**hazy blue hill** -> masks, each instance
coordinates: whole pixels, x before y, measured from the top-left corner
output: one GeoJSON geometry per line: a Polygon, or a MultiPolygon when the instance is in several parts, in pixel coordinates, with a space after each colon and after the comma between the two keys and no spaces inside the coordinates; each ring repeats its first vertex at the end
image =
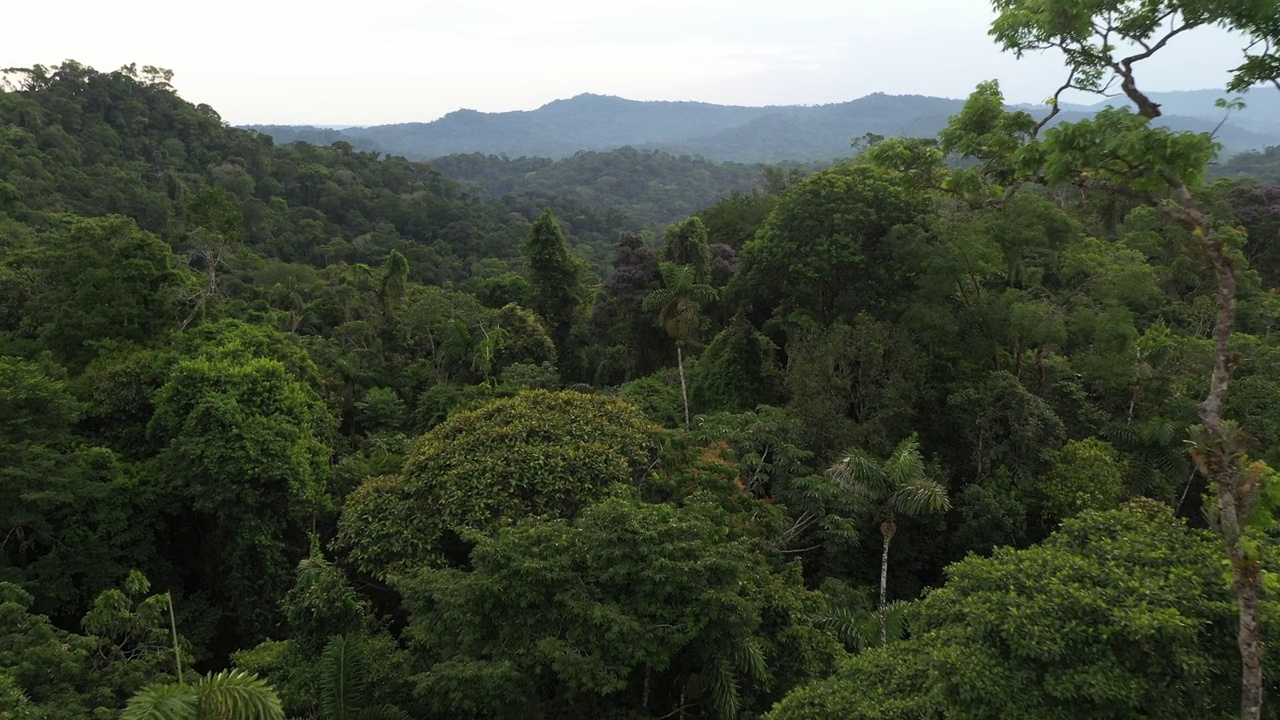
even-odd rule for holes
{"type": "Polygon", "coordinates": [[[869,132],[891,137],[902,136],[933,136],[946,124],[948,117],[960,109],[963,101],[919,96],[897,96],[874,94],[852,102],[799,108],[790,108],[761,117],[740,126],[678,142],[658,145],[662,149],[677,153],[688,153],[719,160],[741,162],[826,161],[851,155],[851,141],[869,132]]]}
{"type": "Polygon", "coordinates": [[[777,109],[727,106],[690,102],[638,102],[610,96],[583,94],[570,99],[554,101],[535,110],[498,113],[483,113],[473,110],[458,110],[430,123],[415,123],[345,129],[342,134],[416,158],[427,159],[451,154],[477,152],[523,156],[566,157],[580,150],[608,150],[627,145],[651,146],[714,132],[741,125],[777,109]]]}
{"type": "Polygon", "coordinates": [[[271,136],[276,144],[282,145],[300,141],[323,147],[329,146],[336,142],[348,142],[361,151],[383,151],[382,148],[364,138],[358,138],[338,129],[314,126],[258,125],[251,125],[244,128],[271,136]]]}
{"type": "MultiPolygon", "coordinates": [[[[607,151],[626,146],[742,163],[823,162],[849,155],[851,140],[869,132],[890,136],[933,136],[962,105],[962,100],[917,96],[899,96],[877,93],[851,102],[813,106],[744,107],[692,102],[639,102],[611,96],[587,95],[551,102],[536,110],[498,113],[458,110],[432,122],[339,129],[255,126],[283,143],[299,140],[325,145],[344,140],[363,150],[377,150],[423,160],[449,155],[477,153],[495,155],[564,158],[581,151],[607,151]]],[[[1232,116],[1217,134],[1228,155],[1280,144],[1280,94],[1258,92],[1248,97],[1249,108],[1232,116]]],[[[1211,131],[1224,114],[1212,104],[1221,94],[1215,91],[1154,94],[1166,107],[1160,123],[1180,130],[1211,131]]],[[[1070,106],[1060,119],[1073,121],[1121,100],[1113,99],[1092,107],[1070,106]]],[[[1034,113],[1046,112],[1044,108],[1027,108],[1034,113]]]]}
{"type": "MultiPolygon", "coordinates": [[[[1162,105],[1162,111],[1165,115],[1191,117],[1212,120],[1215,124],[1223,118],[1225,112],[1214,105],[1219,98],[1237,97],[1218,90],[1194,90],[1153,93],[1149,94],[1151,98],[1162,105]]],[[[1260,88],[1242,96],[1246,106],[1243,110],[1231,112],[1230,123],[1264,135],[1274,135],[1280,132],[1280,94],[1269,88],[1260,88]]],[[[1109,105],[1115,106],[1126,104],[1124,97],[1108,98],[1090,108],[1096,110],[1109,105]]]]}

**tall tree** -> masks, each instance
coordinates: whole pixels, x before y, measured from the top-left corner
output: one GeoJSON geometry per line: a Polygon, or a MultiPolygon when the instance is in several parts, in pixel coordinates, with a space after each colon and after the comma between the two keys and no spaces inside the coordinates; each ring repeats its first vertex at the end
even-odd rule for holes
{"type": "Polygon", "coordinates": [[[859,492],[882,520],[880,528],[883,540],[879,593],[880,640],[882,644],[887,643],[886,592],[889,548],[897,529],[896,518],[898,514],[910,517],[930,513],[942,512],[950,508],[950,501],[945,487],[928,477],[916,437],[912,436],[899,443],[889,458],[882,462],[859,449],[851,450],[838,460],[828,471],[832,477],[851,486],[859,492]]]}
{"type": "Polygon", "coordinates": [[[579,266],[569,252],[566,240],[554,215],[548,208],[532,225],[524,246],[529,265],[532,294],[530,300],[532,308],[547,324],[560,355],[564,357],[573,324],[577,316],[583,294],[579,266]]]}
{"type": "Polygon", "coordinates": [[[704,282],[708,280],[711,263],[711,255],[708,243],[708,230],[699,216],[694,216],[670,226],[666,229],[662,260],[677,265],[688,265],[692,267],[697,282],[704,282]]]}
{"type": "Polygon", "coordinates": [[[218,296],[220,271],[226,267],[241,241],[240,230],[243,216],[221,188],[211,188],[198,193],[187,206],[187,218],[188,230],[186,241],[189,265],[198,269],[204,276],[203,284],[193,284],[184,295],[183,299],[192,305],[179,329],[184,330],[197,319],[210,301],[218,296]]]}
{"type": "Polygon", "coordinates": [[[989,200],[1009,199],[1023,184],[1068,185],[1107,192],[1158,208],[1190,233],[1217,281],[1217,304],[1213,332],[1215,351],[1207,396],[1198,408],[1200,423],[1192,432],[1198,466],[1209,482],[1215,502],[1211,517],[1227,548],[1239,610],[1239,645],[1242,659],[1241,716],[1246,720],[1262,717],[1262,642],[1259,618],[1260,560],[1246,535],[1244,516],[1261,488],[1257,475],[1244,466],[1243,435],[1223,414],[1235,359],[1231,343],[1240,273],[1238,246],[1243,245],[1241,230],[1220,225],[1203,209],[1198,190],[1217,147],[1211,135],[1169,131],[1152,125],[1162,109],[1139,85],[1135,67],[1165,49],[1178,36],[1205,28],[1222,27],[1242,35],[1247,42],[1242,63],[1230,71],[1229,91],[1243,93],[1263,81],[1280,87],[1280,7],[1275,0],[1184,2],[1180,0],[1076,0],[1050,4],[1035,0],[993,0],[998,15],[989,32],[1002,47],[1018,56],[1047,49],[1061,52],[1070,74],[1052,98],[1048,116],[1037,122],[1024,112],[1006,112],[996,83],[983,84],[943,134],[943,150],[979,159],[980,164],[956,175],[957,187],[981,193],[989,200]],[[1116,86],[1135,108],[1105,109],[1092,119],[1044,129],[1059,110],[1058,97],[1070,89],[1104,93],[1116,86]]]}
{"type": "Polygon", "coordinates": [[[683,361],[683,350],[686,343],[696,331],[702,320],[701,306],[716,299],[717,291],[709,285],[697,281],[693,267],[688,265],[674,265],[665,262],[660,267],[664,282],[664,287],[651,293],[643,302],[643,309],[650,312],[657,311],[659,322],[675,341],[685,418],[685,426],[689,425],[690,417],[688,393],[683,361]]]}

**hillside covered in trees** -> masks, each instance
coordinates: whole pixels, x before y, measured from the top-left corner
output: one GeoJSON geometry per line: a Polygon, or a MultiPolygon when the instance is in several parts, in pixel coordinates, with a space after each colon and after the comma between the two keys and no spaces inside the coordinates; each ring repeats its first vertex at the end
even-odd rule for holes
{"type": "MultiPolygon", "coordinates": [[[[1280,631],[1275,572],[1280,445],[1280,188],[1247,177],[1275,153],[1242,156],[1223,179],[1205,180],[1221,148],[1204,133],[1169,130],[1125,59],[1111,57],[1133,107],[1050,119],[1008,106],[997,82],[982,83],[931,138],[861,136],[859,157],[820,169],[701,165],[709,184],[742,182],[721,195],[675,186],[658,206],[653,181],[679,158],[637,149],[576,155],[571,163],[460,154],[429,165],[335,141],[322,147],[226,126],[213,108],[181,99],[166,69],[130,66],[106,73],[75,63],[8,71],[0,113],[0,718],[246,719],[358,718],[635,720],[1280,717],[1280,670],[1261,648],[1280,631]],[[595,176],[593,194],[556,195],[595,176]]],[[[1214,22],[1275,42],[1274,16],[1233,5],[1209,16],[1120,15],[1095,19],[1156,48],[1171,16],[1191,31],[1214,22]]],[[[1054,41],[1058,17],[1039,3],[1009,0],[995,37],[1013,52],[1054,41]]],[[[1242,89],[1277,80],[1273,55],[1259,55],[1233,71],[1242,89]]],[[[1069,84],[1104,83],[1095,55],[1079,51],[1069,84]]]]}

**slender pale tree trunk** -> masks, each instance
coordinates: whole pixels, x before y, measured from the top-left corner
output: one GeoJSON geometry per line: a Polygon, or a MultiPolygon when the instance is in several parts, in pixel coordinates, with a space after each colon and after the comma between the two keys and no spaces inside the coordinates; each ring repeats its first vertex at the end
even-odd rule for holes
{"type": "Polygon", "coordinates": [[[677,343],[678,365],[678,370],[684,409],[684,417],[686,429],[690,423],[690,416],[689,403],[685,375],[683,368],[682,347],[680,343],[677,343]]]}
{"type": "Polygon", "coordinates": [[[896,531],[896,525],[892,514],[881,526],[883,544],[880,577],[878,614],[880,629],[880,640],[882,645],[887,645],[887,620],[886,605],[887,574],[890,543],[896,531]]]}
{"type": "Polygon", "coordinates": [[[181,654],[178,635],[176,627],[176,622],[172,592],[167,593],[168,608],[171,625],[174,657],[177,677],[179,684],[183,684],[183,671],[181,659],[181,654]]]}

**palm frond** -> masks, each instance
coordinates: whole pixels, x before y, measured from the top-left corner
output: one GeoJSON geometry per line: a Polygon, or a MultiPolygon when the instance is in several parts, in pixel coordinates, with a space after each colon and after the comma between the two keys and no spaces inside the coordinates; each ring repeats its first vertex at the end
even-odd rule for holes
{"type": "Polygon", "coordinates": [[[886,633],[886,641],[891,642],[903,639],[909,630],[910,620],[910,611],[912,607],[912,603],[902,600],[896,600],[887,603],[885,607],[886,633]]]}
{"type": "Polygon", "coordinates": [[[674,293],[669,288],[664,288],[653,291],[642,301],[642,310],[646,312],[652,312],[670,304],[675,297],[674,293]]]}
{"type": "Polygon", "coordinates": [[[191,687],[177,684],[154,684],[144,688],[131,697],[121,715],[121,720],[197,720],[199,715],[199,699],[196,693],[191,687]]]}
{"type": "Polygon", "coordinates": [[[360,709],[364,703],[367,674],[359,637],[339,635],[330,639],[322,652],[320,670],[321,711],[323,720],[353,720],[353,711],[360,709]]]}
{"type": "Polygon", "coordinates": [[[908,516],[930,513],[942,512],[950,509],[951,505],[946,488],[935,481],[924,478],[917,478],[898,486],[890,498],[890,504],[896,511],[908,516]]]}
{"type": "Polygon", "coordinates": [[[717,655],[707,666],[705,671],[710,703],[713,712],[723,720],[732,720],[736,717],[740,704],[740,692],[736,673],[730,660],[722,655],[717,655]]]}
{"type": "Polygon", "coordinates": [[[736,645],[733,649],[733,658],[735,666],[751,679],[757,681],[765,681],[769,675],[763,647],[757,639],[752,639],[736,645]]]}
{"type": "Polygon", "coordinates": [[[884,465],[884,473],[892,487],[897,488],[916,480],[924,477],[925,473],[924,462],[919,450],[918,438],[913,435],[900,442],[884,465]]]}
{"type": "Polygon", "coordinates": [[[828,470],[829,476],[871,500],[878,501],[888,495],[892,488],[882,466],[869,453],[856,449],[850,451],[838,459],[828,470]]]}
{"type": "Polygon", "coordinates": [[[239,670],[227,670],[216,674],[210,674],[200,679],[193,687],[199,698],[200,717],[212,720],[285,720],[280,699],[269,685],[254,674],[239,670]]]}
{"type": "Polygon", "coordinates": [[[818,621],[819,626],[832,631],[847,648],[858,649],[864,647],[868,639],[878,635],[878,620],[873,616],[869,616],[864,612],[856,613],[846,607],[832,607],[828,615],[818,621]],[[871,628],[869,635],[867,629],[871,628]]]}

